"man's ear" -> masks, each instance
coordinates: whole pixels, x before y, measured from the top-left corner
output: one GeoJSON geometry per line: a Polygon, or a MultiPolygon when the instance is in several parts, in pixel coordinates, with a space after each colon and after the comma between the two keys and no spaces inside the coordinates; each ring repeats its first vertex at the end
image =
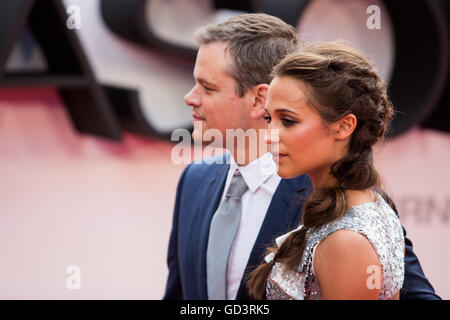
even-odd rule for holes
{"type": "Polygon", "coordinates": [[[251,118],[255,120],[258,119],[262,118],[262,117],[265,113],[265,107],[267,94],[269,85],[267,84],[259,84],[251,89],[251,90],[253,94],[252,99],[253,97],[253,102],[251,114],[251,118]]]}
{"type": "Polygon", "coordinates": [[[346,139],[349,138],[355,129],[357,124],[357,119],[355,115],[351,113],[343,117],[334,123],[333,122],[333,127],[335,131],[335,135],[336,139],[341,141],[346,139]]]}

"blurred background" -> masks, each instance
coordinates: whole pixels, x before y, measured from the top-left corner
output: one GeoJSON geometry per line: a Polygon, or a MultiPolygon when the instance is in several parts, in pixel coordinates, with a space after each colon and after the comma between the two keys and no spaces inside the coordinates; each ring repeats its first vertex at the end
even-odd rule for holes
{"type": "Polygon", "coordinates": [[[219,22],[234,15],[247,12],[264,12],[275,15],[294,25],[306,43],[344,39],[365,53],[376,65],[380,73],[390,84],[390,94],[398,111],[388,141],[375,149],[375,163],[384,179],[385,187],[399,208],[400,217],[428,279],[442,298],[450,299],[450,182],[449,21],[449,1],[430,0],[401,2],[392,0],[274,0],[248,1],[194,0],[7,0],[0,3],[0,258],[0,299],[161,299],[167,275],[166,255],[177,182],[185,164],[175,164],[171,159],[171,152],[177,141],[171,141],[171,133],[178,128],[191,129],[191,110],[184,105],[183,97],[194,83],[192,74],[197,47],[191,33],[201,25],[219,22]],[[70,266],[77,266],[75,275],[70,266]],[[74,275],[78,286],[73,286],[74,275]]]}

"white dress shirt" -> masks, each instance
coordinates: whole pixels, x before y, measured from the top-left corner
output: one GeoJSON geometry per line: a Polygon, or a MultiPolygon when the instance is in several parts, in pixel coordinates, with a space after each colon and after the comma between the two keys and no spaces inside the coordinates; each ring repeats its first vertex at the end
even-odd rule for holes
{"type": "Polygon", "coordinates": [[[224,201],[225,192],[228,188],[235,170],[239,170],[249,189],[242,196],[242,214],[240,222],[231,250],[228,262],[227,275],[227,299],[235,299],[252,249],[264,219],[273,195],[281,179],[277,174],[277,167],[269,152],[245,166],[238,166],[232,156],[230,158],[230,167],[221,201],[224,201]]]}

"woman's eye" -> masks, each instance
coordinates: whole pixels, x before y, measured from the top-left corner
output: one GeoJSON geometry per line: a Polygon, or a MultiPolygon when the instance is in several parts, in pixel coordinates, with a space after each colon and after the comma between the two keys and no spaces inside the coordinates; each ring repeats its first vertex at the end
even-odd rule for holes
{"type": "Polygon", "coordinates": [[[266,122],[270,124],[271,120],[271,119],[270,115],[264,115],[263,118],[266,122]]]}
{"type": "Polygon", "coordinates": [[[281,120],[284,126],[289,127],[297,123],[296,121],[284,118],[281,120]]]}

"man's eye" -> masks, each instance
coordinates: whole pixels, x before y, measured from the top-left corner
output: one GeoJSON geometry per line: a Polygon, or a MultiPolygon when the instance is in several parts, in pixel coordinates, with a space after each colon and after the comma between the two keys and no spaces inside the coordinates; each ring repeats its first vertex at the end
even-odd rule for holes
{"type": "Polygon", "coordinates": [[[296,121],[284,118],[281,120],[284,126],[289,127],[297,123],[296,121]]]}
{"type": "Polygon", "coordinates": [[[263,118],[266,122],[270,124],[271,120],[271,119],[270,115],[264,115],[263,118]]]}

